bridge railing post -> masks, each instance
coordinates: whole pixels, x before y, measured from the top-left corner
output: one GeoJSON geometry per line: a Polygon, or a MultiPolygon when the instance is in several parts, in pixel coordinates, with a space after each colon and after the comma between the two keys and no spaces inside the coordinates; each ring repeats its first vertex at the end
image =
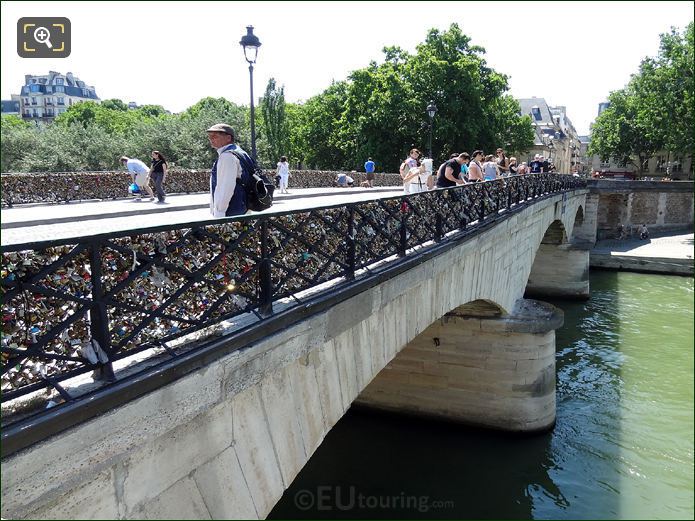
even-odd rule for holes
{"type": "Polygon", "coordinates": [[[271,265],[271,261],[269,257],[269,230],[267,218],[262,218],[261,223],[261,261],[259,267],[260,291],[260,300],[259,311],[261,315],[266,316],[272,314],[273,310],[272,304],[273,296],[271,265]]]}
{"type": "Polygon", "coordinates": [[[443,216],[438,211],[435,215],[435,242],[440,242],[443,237],[443,216]]]}
{"type": "Polygon", "coordinates": [[[407,220],[409,209],[408,202],[406,198],[401,198],[400,215],[400,237],[398,249],[398,255],[402,257],[406,255],[407,243],[407,220]]]}
{"type": "Polygon", "coordinates": [[[356,267],[356,248],[355,225],[355,212],[354,207],[352,204],[348,206],[347,219],[348,219],[347,226],[348,233],[347,236],[347,257],[348,269],[346,275],[347,279],[354,279],[356,267]]]}
{"type": "Polygon", "coordinates": [[[93,379],[101,381],[114,381],[115,377],[111,361],[113,352],[112,351],[108,326],[108,317],[103,299],[102,261],[101,256],[101,245],[100,241],[93,241],[89,249],[90,253],[90,264],[92,292],[92,303],[89,312],[90,334],[99,362],[99,366],[93,373],[93,379]],[[102,359],[105,355],[107,360],[102,359]]]}

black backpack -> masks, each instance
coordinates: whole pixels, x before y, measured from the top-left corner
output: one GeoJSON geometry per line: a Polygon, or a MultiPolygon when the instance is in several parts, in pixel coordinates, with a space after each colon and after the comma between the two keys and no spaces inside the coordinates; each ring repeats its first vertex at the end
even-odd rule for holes
{"type": "Polygon", "coordinates": [[[246,206],[248,210],[257,211],[261,211],[271,207],[273,203],[273,195],[275,186],[262,171],[254,159],[244,152],[240,152],[236,150],[230,151],[239,159],[242,169],[242,174],[241,181],[245,190],[246,206]]]}

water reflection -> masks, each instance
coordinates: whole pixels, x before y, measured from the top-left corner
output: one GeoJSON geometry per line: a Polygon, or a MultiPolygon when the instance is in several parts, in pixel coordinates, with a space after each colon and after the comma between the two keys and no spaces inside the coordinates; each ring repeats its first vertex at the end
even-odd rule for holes
{"type": "Polygon", "coordinates": [[[586,302],[552,302],[565,310],[565,326],[557,332],[557,424],[551,433],[531,436],[514,436],[447,423],[353,409],[337,424],[271,513],[270,518],[338,519],[449,518],[569,519],[594,518],[693,518],[693,280],[686,278],[604,272],[591,275],[592,298],[586,302]]]}

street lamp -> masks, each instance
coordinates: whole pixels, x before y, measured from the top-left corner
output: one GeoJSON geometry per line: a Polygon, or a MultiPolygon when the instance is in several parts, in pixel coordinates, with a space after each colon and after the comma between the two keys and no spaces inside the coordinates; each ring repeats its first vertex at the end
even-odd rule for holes
{"type": "Polygon", "coordinates": [[[254,101],[253,90],[253,65],[255,64],[259,48],[261,44],[257,36],[253,34],[253,26],[246,26],[247,34],[242,37],[239,43],[243,46],[244,54],[246,60],[249,64],[250,82],[250,108],[251,130],[251,135],[252,157],[256,160],[256,146],[255,123],[254,101]]]}
{"type": "Polygon", "coordinates": [[[552,157],[552,152],[555,148],[553,140],[554,140],[554,136],[549,136],[544,140],[548,149],[548,159],[549,161],[552,157]]]}
{"type": "Polygon", "coordinates": [[[431,101],[426,109],[428,115],[430,119],[429,140],[429,157],[432,158],[432,142],[433,124],[433,120],[435,115],[437,111],[437,108],[433,101],[431,101]]]}

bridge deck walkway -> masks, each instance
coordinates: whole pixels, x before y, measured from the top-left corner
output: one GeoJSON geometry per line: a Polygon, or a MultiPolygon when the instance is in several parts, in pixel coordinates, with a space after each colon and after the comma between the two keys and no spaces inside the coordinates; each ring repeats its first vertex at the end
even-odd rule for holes
{"type": "MultiPolygon", "coordinates": [[[[208,193],[169,195],[165,204],[156,204],[145,198],[138,200],[134,198],[111,201],[88,201],[68,203],[24,205],[0,210],[2,235],[2,245],[7,245],[44,240],[86,236],[151,226],[191,222],[211,219],[208,209],[208,193]]],[[[272,208],[264,212],[265,214],[394,196],[403,193],[401,187],[381,187],[369,188],[355,187],[351,188],[320,188],[290,189],[290,194],[278,194],[272,208]]]]}

